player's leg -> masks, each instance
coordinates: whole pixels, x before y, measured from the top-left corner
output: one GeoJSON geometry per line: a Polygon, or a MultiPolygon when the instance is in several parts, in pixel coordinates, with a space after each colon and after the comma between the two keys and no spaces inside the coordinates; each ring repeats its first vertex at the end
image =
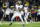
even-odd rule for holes
{"type": "Polygon", "coordinates": [[[24,19],[26,23],[27,24],[28,24],[27,19],[29,17],[24,17],[24,19]]]}
{"type": "Polygon", "coordinates": [[[13,17],[11,19],[11,23],[8,25],[12,25],[13,20],[16,16],[17,15],[13,15],[13,17]]]}
{"type": "Polygon", "coordinates": [[[24,24],[21,14],[19,16],[23,24],[24,24]]]}
{"type": "Polygon", "coordinates": [[[26,14],[25,13],[24,19],[26,23],[27,24],[28,24],[27,19],[28,19],[28,15],[26,14]]]}
{"type": "Polygon", "coordinates": [[[24,24],[21,14],[19,16],[22,22],[23,26],[24,27],[24,24]]]}

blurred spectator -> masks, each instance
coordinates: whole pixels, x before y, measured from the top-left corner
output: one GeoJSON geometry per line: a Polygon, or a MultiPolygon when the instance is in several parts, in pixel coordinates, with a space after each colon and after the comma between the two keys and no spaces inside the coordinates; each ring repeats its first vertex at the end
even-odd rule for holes
{"type": "Polygon", "coordinates": [[[2,8],[0,8],[0,19],[4,18],[3,17],[4,11],[3,13],[2,8]]]}
{"type": "Polygon", "coordinates": [[[9,21],[10,17],[9,19],[10,14],[10,10],[9,7],[7,7],[6,12],[5,11],[7,21],[9,21]]]}
{"type": "Polygon", "coordinates": [[[37,12],[39,22],[40,20],[40,6],[38,9],[38,14],[37,12]]]}
{"type": "Polygon", "coordinates": [[[12,17],[14,12],[14,5],[13,7],[11,6],[10,17],[10,21],[12,17]]]}
{"type": "Polygon", "coordinates": [[[35,9],[35,21],[37,21],[37,7],[36,5],[34,11],[35,9]]]}
{"type": "Polygon", "coordinates": [[[9,6],[9,2],[7,0],[4,4],[4,6],[9,6]]]}
{"type": "Polygon", "coordinates": [[[6,13],[6,8],[8,7],[4,6],[3,9],[4,14],[3,19],[6,20],[6,14],[5,11],[6,13]]]}
{"type": "Polygon", "coordinates": [[[33,23],[35,20],[35,16],[34,12],[35,14],[34,6],[32,6],[31,13],[31,19],[33,23]]]}

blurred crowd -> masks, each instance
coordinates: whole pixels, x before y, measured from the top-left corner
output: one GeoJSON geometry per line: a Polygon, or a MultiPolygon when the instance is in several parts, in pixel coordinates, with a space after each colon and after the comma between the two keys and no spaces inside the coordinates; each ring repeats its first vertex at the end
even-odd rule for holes
{"type": "MultiPolygon", "coordinates": [[[[29,0],[29,1],[28,0],[6,0],[4,1],[4,0],[2,0],[0,1],[0,20],[3,19],[4,21],[11,21],[11,19],[14,14],[15,9],[17,9],[17,8],[15,8],[18,4],[21,5],[21,8],[22,6],[24,7],[21,9],[28,8],[30,13],[28,17],[28,22],[29,20],[32,20],[32,21],[40,21],[40,0],[37,1],[37,0],[34,0],[34,1],[33,0],[29,0]]],[[[21,16],[24,17],[25,13],[23,9],[24,15],[21,16]]],[[[14,20],[16,20],[15,18],[14,20]]],[[[18,20],[20,20],[19,18],[18,20]]],[[[16,17],[15,17],[16,18],[16,17]]]]}

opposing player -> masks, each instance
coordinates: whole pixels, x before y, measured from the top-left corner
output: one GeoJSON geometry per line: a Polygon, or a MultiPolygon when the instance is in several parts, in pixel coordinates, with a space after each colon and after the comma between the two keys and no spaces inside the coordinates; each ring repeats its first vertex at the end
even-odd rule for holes
{"type": "Polygon", "coordinates": [[[15,5],[17,6],[14,12],[14,15],[12,16],[11,23],[8,25],[11,25],[13,21],[13,19],[17,16],[19,16],[23,24],[24,24],[21,14],[21,11],[22,5],[18,4],[19,5],[15,5]]]}
{"type": "Polygon", "coordinates": [[[25,14],[24,19],[26,23],[27,24],[28,24],[27,20],[28,18],[29,12],[30,14],[28,7],[26,3],[24,9],[25,14]]]}

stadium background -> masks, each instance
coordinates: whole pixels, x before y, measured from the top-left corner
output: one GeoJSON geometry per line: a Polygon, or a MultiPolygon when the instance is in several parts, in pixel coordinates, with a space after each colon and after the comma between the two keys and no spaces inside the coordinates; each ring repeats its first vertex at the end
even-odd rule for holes
{"type": "MultiPolygon", "coordinates": [[[[0,27],[40,27],[40,18],[38,18],[38,16],[37,16],[37,20],[36,20],[36,17],[35,17],[35,22],[33,22],[31,23],[31,22],[28,22],[28,24],[24,24],[24,26],[23,25],[22,22],[19,22],[20,21],[20,19],[18,19],[18,21],[17,22],[15,22],[16,21],[16,18],[13,20],[14,21],[13,24],[11,26],[8,25],[10,24],[10,20],[8,19],[7,21],[5,16],[5,14],[3,18],[1,16],[3,13],[1,14],[1,9],[4,9],[4,13],[5,13],[5,10],[6,10],[7,6],[5,4],[6,1],[8,1],[9,2],[9,9],[12,6],[15,7],[15,3],[20,0],[0,0],[0,17],[1,17],[0,19],[2,18],[2,22],[1,21],[2,25],[0,24],[0,27]],[[37,22],[36,21],[37,21],[37,22]],[[38,21],[39,21],[39,22],[38,21]]],[[[35,11],[37,11],[39,7],[40,8],[40,0],[21,0],[22,1],[22,5],[24,6],[25,4],[28,4],[29,5],[29,8],[31,12],[31,9],[33,5],[33,7],[35,7],[35,11]]],[[[28,21],[31,20],[31,16],[29,14],[28,21]]],[[[37,13],[36,13],[37,14],[37,13]]],[[[18,17],[19,18],[19,17],[18,17]]],[[[25,23],[25,22],[24,23],[25,23]]]]}
{"type": "MultiPolygon", "coordinates": [[[[33,5],[36,9],[37,10],[40,5],[40,0],[21,0],[22,2],[23,7],[25,3],[29,5],[29,9],[31,9],[33,5]]],[[[5,11],[5,7],[3,7],[4,6],[6,5],[2,3],[5,3],[7,1],[9,2],[9,7],[14,6],[15,6],[15,3],[20,0],[1,0],[0,1],[0,9],[2,7],[4,8],[5,11]]],[[[3,19],[5,20],[7,18],[4,17],[3,19]]],[[[40,17],[38,20],[40,21],[40,17]]],[[[30,15],[29,18],[30,20],[30,15]]],[[[16,20],[16,19],[15,18],[15,20],[16,20]]]]}

